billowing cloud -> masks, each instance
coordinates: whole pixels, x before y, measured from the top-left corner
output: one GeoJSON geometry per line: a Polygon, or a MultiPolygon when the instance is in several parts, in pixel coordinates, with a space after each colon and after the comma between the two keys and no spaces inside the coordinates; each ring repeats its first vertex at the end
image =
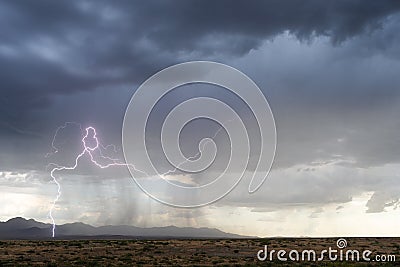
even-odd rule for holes
{"type": "MultiPolygon", "coordinates": [[[[129,99],[139,84],[157,71],[176,63],[191,60],[212,60],[232,65],[245,73],[257,83],[268,99],[276,120],[278,139],[276,159],[271,175],[259,192],[250,196],[240,187],[214,206],[195,211],[181,211],[155,204],[144,196],[130,179],[126,169],[98,170],[84,159],[76,172],[58,173],[66,190],[57,214],[62,221],[81,220],[97,224],[117,223],[155,225],[160,221],[186,225],[207,224],[229,226],[210,215],[248,214],[252,220],[259,222],[286,220],[285,214],[278,214],[280,209],[296,217],[296,210],[304,210],[303,228],[290,227],[290,220],[285,225],[295,233],[311,230],[314,222],[340,213],[352,218],[348,207],[369,215],[391,213],[398,206],[399,190],[397,167],[400,162],[400,125],[398,117],[400,110],[400,57],[400,3],[396,1],[336,1],[328,3],[320,1],[183,1],[178,4],[167,1],[120,1],[116,4],[105,1],[41,1],[33,2],[9,1],[0,4],[0,76],[1,83],[0,112],[0,185],[7,207],[0,211],[2,218],[10,216],[12,209],[24,202],[30,202],[19,214],[35,217],[31,204],[36,203],[40,208],[36,216],[45,219],[48,205],[56,191],[45,166],[50,162],[69,164],[80,150],[80,133],[73,126],[56,140],[61,152],[46,159],[45,154],[52,151],[51,143],[55,129],[69,120],[97,127],[102,144],[116,144],[120,149],[122,120],[129,99]],[[80,210],[72,208],[79,204],[80,210]]],[[[199,125],[196,129],[185,131],[183,150],[190,154],[202,137],[213,133],[213,128],[199,125]]],[[[159,109],[165,111],[179,100],[200,94],[197,86],[182,93],[171,94],[159,109]]],[[[168,179],[185,183],[196,183],[196,176],[177,176],[168,179]]],[[[161,154],[152,146],[149,151],[157,156],[161,154]]],[[[113,156],[124,158],[119,149],[113,156]]],[[[211,88],[207,91],[225,97],[211,88]]],[[[221,166],[214,166],[213,171],[218,171],[221,166]]],[[[242,232],[249,234],[243,227],[242,232]]]]}
{"type": "MultiPolygon", "coordinates": [[[[285,1],[251,2],[242,1],[233,3],[229,1],[221,1],[211,4],[206,1],[186,1],[176,6],[169,2],[147,2],[125,1],[115,5],[105,2],[92,1],[72,2],[34,1],[34,3],[12,2],[3,3],[0,9],[2,30],[0,49],[0,77],[2,84],[1,120],[6,122],[2,126],[11,130],[16,127],[25,128],[31,110],[41,109],[52,106],[52,96],[63,94],[73,94],[83,90],[90,90],[107,86],[116,90],[123,85],[133,86],[142,81],[156,70],[184,59],[212,58],[220,61],[227,57],[237,57],[259,48],[262,43],[286,31],[303,40],[315,36],[328,36],[333,43],[339,43],[347,39],[365,33],[369,34],[382,28],[390,16],[398,12],[400,6],[397,1],[376,2],[372,1],[337,1],[328,5],[319,1],[309,1],[299,4],[285,1]]],[[[395,37],[389,35],[384,38],[391,41],[395,37]]],[[[383,42],[374,44],[376,48],[382,46],[383,42]]]]}

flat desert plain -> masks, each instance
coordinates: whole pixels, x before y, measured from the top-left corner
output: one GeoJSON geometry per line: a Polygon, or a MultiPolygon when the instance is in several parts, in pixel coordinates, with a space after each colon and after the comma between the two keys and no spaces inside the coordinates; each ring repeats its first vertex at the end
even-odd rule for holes
{"type": "Polygon", "coordinates": [[[287,250],[286,257],[291,250],[314,250],[318,253],[327,248],[338,249],[336,242],[338,238],[267,238],[263,239],[206,239],[200,240],[194,239],[174,240],[130,240],[126,239],[116,240],[38,240],[34,241],[20,240],[0,241],[0,266],[217,266],[253,266],[262,265],[267,266],[277,264],[281,266],[289,265],[334,266],[367,266],[380,264],[372,258],[376,255],[394,255],[396,261],[392,263],[393,257],[383,266],[400,266],[400,238],[346,238],[347,247],[343,249],[344,253],[349,249],[361,251],[371,250],[371,262],[342,261],[338,260],[331,262],[326,255],[323,261],[290,261],[284,262],[277,260],[275,253],[272,261],[267,260],[261,261],[257,259],[257,252],[267,246],[269,250],[287,250]]]}

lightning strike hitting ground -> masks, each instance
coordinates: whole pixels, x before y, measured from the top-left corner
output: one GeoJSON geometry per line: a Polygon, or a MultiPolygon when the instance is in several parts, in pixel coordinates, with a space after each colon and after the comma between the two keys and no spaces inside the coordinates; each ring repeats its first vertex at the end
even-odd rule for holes
{"type": "MultiPolygon", "coordinates": [[[[57,186],[57,195],[53,201],[49,212],[49,216],[51,220],[52,224],[52,237],[55,237],[55,230],[56,226],[54,217],[53,216],[53,211],[57,202],[61,196],[61,185],[54,174],[59,171],[70,170],[74,170],[78,165],[80,159],[84,156],[88,156],[91,162],[101,169],[108,168],[114,166],[121,166],[132,167],[136,171],[140,172],[146,175],[147,174],[137,169],[131,164],[122,163],[117,159],[106,156],[103,155],[102,149],[105,150],[109,147],[113,147],[114,152],[116,150],[115,146],[111,145],[105,146],[105,147],[100,144],[97,135],[96,129],[93,127],[87,127],[81,141],[83,146],[83,150],[76,156],[73,166],[61,166],[54,163],[50,163],[49,166],[53,166],[50,172],[50,176],[52,177],[53,181],[57,186]],[[100,163],[96,159],[96,153],[98,153],[98,158],[109,161],[109,163],[105,164],[100,163]]],[[[78,125],[82,131],[80,124],[68,122],[64,126],[60,126],[56,131],[55,135],[52,142],[52,147],[54,151],[51,153],[46,154],[46,158],[58,152],[58,149],[55,144],[56,139],[59,131],[65,129],[68,125],[73,124],[78,125]]]]}
{"type": "MultiPolygon", "coordinates": [[[[119,166],[132,167],[136,171],[148,176],[148,174],[138,169],[132,164],[120,162],[119,159],[112,158],[104,155],[102,150],[107,150],[108,147],[112,147],[115,153],[117,148],[113,145],[102,146],[97,137],[97,133],[95,127],[87,127],[84,132],[79,123],[72,122],[68,122],[57,128],[51,144],[54,151],[45,155],[46,158],[51,156],[59,152],[57,146],[55,145],[57,137],[60,131],[63,130],[70,125],[77,125],[80,129],[82,133],[82,141],[83,149],[75,158],[74,164],[71,166],[61,166],[52,162],[47,166],[53,166],[50,172],[50,175],[53,181],[57,186],[57,194],[51,205],[49,214],[52,224],[52,237],[55,237],[56,222],[53,216],[53,212],[56,205],[62,194],[60,182],[56,179],[55,173],[59,171],[69,170],[73,170],[77,168],[80,159],[84,156],[88,156],[91,162],[101,169],[103,169],[115,166],[119,166]],[[98,157],[104,160],[108,160],[110,162],[106,164],[101,164],[96,160],[94,154],[98,152],[98,157]],[[88,139],[92,140],[92,144],[88,144],[88,139]]],[[[183,162],[179,164],[173,169],[159,175],[163,177],[171,175],[177,171],[181,165],[198,157],[201,153],[200,151],[195,155],[188,158],[183,162]]],[[[213,140],[223,128],[221,127],[214,133],[213,140]]],[[[206,141],[203,146],[207,143],[206,141]]]]}

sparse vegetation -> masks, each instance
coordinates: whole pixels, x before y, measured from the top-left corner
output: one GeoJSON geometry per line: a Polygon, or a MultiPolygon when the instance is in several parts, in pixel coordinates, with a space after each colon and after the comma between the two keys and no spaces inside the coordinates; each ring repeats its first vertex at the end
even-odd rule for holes
{"type": "MultiPolygon", "coordinates": [[[[261,265],[270,266],[272,262],[259,262],[256,257],[256,253],[265,245],[276,250],[283,249],[287,251],[294,249],[313,249],[319,251],[330,246],[336,248],[336,238],[298,238],[294,239],[284,238],[272,238],[270,239],[204,240],[93,240],[49,241],[0,241],[0,266],[138,266],[151,266],[155,265],[164,266],[230,266],[234,265],[249,266],[261,265]]],[[[395,259],[399,260],[400,238],[348,238],[348,244],[354,249],[368,249],[375,252],[397,255],[395,259]]],[[[323,266],[366,266],[372,264],[361,262],[333,262],[325,261],[323,266]]],[[[321,266],[320,262],[309,262],[310,266],[321,266]]],[[[288,263],[274,261],[273,263],[284,266],[288,263]]],[[[398,263],[386,263],[385,266],[394,266],[398,263]]],[[[299,266],[305,262],[293,262],[299,266]]]]}

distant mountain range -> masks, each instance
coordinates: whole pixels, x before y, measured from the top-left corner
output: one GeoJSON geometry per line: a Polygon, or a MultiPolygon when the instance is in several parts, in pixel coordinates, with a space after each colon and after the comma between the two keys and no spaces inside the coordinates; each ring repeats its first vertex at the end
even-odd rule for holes
{"type": "MultiPolygon", "coordinates": [[[[177,227],[173,226],[145,228],[125,225],[114,225],[95,227],[87,224],[79,223],[70,223],[56,226],[56,239],[127,239],[132,238],[143,239],[190,238],[247,238],[249,237],[224,232],[217,229],[211,228],[177,227]]],[[[4,240],[9,239],[50,239],[52,225],[36,221],[32,219],[28,220],[20,217],[16,217],[5,222],[0,222],[0,239],[4,240]]]]}

